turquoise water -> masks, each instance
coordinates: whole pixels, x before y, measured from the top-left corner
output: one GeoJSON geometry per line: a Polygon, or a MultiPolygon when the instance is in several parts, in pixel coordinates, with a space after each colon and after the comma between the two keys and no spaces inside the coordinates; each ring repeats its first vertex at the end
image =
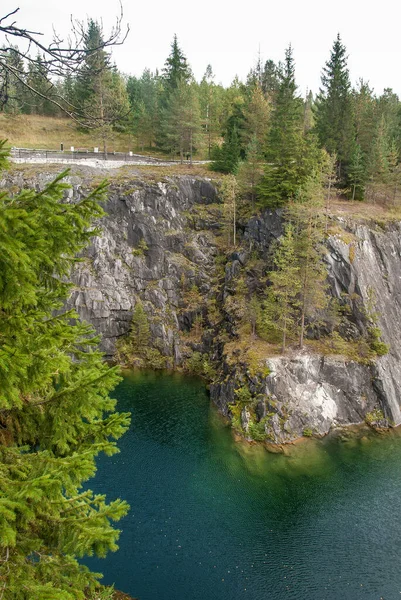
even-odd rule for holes
{"type": "Polygon", "coordinates": [[[99,461],[98,477],[90,483],[92,489],[107,493],[108,499],[122,497],[132,505],[129,515],[121,522],[120,550],[103,560],[90,560],[90,567],[105,574],[104,581],[142,600],[380,600],[401,599],[401,439],[397,433],[384,436],[364,434],[341,440],[309,441],[291,448],[289,456],[271,454],[262,448],[234,442],[231,432],[210,404],[202,382],[182,376],[144,373],[128,375],[116,391],[120,410],[131,410],[133,415],[131,429],[120,441],[121,454],[99,461]]]}

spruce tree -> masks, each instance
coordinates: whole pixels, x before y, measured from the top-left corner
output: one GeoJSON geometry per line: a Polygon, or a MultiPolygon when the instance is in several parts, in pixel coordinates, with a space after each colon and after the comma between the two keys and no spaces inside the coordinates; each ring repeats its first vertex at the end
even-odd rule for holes
{"type": "Polygon", "coordinates": [[[285,205],[290,198],[294,196],[297,190],[306,177],[304,161],[305,147],[303,136],[302,101],[297,95],[297,87],[295,81],[295,69],[291,46],[286,51],[286,56],[284,69],[277,95],[265,152],[266,164],[264,176],[259,187],[259,196],[264,206],[277,207],[285,205]]]}
{"type": "Polygon", "coordinates": [[[192,77],[192,74],[186,58],[178,43],[177,35],[175,33],[171,46],[171,50],[170,54],[166,60],[164,68],[162,73],[165,90],[169,93],[178,86],[179,82],[189,83],[192,77]]]}
{"type": "Polygon", "coordinates": [[[226,120],[223,138],[223,143],[221,147],[215,146],[212,150],[212,161],[210,168],[215,171],[236,174],[241,159],[245,158],[245,148],[243,138],[245,122],[242,99],[237,98],[234,102],[231,108],[231,112],[226,120]]]}
{"type": "Polygon", "coordinates": [[[357,199],[360,200],[364,198],[364,185],[366,178],[366,170],[363,153],[359,144],[355,144],[354,150],[351,156],[348,171],[348,179],[351,185],[351,199],[353,200],[357,199]]]}
{"type": "Polygon", "coordinates": [[[321,78],[322,86],[316,100],[316,130],[321,144],[329,153],[337,155],[340,179],[344,179],[346,168],[350,158],[354,137],[352,113],[351,90],[347,60],[346,49],[342,42],[339,33],[333,44],[330,58],[323,69],[321,78]]]}
{"type": "MultiPolygon", "coordinates": [[[[107,503],[103,495],[96,495],[81,486],[96,472],[95,457],[101,452],[111,455],[117,451],[115,442],[128,427],[129,415],[114,413],[115,403],[109,395],[119,379],[117,370],[108,366],[97,349],[98,339],[89,325],[80,322],[76,314],[63,308],[71,287],[67,280],[77,255],[98,231],[91,221],[104,215],[99,203],[105,197],[105,184],[73,203],[65,200],[64,172],[41,191],[26,189],[11,195],[6,190],[0,194],[0,554],[1,597],[8,600],[76,600],[90,597],[97,585],[98,576],[79,563],[77,558],[94,554],[101,556],[117,548],[118,531],[111,526],[111,521],[120,519],[127,511],[127,504],[119,500],[107,503]]],[[[0,148],[0,168],[4,168],[5,155],[3,142],[0,148]]]]}

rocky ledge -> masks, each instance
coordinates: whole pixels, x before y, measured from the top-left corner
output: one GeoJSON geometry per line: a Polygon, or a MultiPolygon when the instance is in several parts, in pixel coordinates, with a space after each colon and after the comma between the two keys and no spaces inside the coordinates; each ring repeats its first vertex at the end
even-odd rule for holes
{"type": "MultiPolygon", "coordinates": [[[[279,211],[267,211],[242,225],[242,249],[229,255],[222,250],[222,213],[215,186],[210,180],[188,176],[166,178],[160,182],[149,182],[138,177],[113,175],[101,234],[94,239],[74,274],[74,287],[68,303],[102,335],[102,348],[109,358],[114,355],[116,343],[129,332],[135,307],[141,302],[149,321],[151,344],[165,360],[164,365],[170,368],[181,368],[194,358],[212,382],[210,386],[211,397],[222,413],[230,417],[238,430],[249,439],[286,443],[304,435],[324,435],[334,427],[369,421],[378,425],[399,425],[401,421],[400,403],[401,371],[401,225],[356,224],[349,221],[338,222],[341,231],[329,238],[327,260],[331,294],[340,299],[347,295],[349,306],[347,335],[356,339],[366,333],[368,311],[372,310],[372,298],[383,340],[390,348],[389,353],[368,364],[341,357],[305,353],[262,357],[260,368],[251,370],[238,357],[235,366],[227,360],[227,342],[240,342],[235,311],[226,309],[234,288],[242,278],[251,294],[259,284],[249,257],[256,252],[261,262],[266,261],[271,242],[281,235],[282,219],[279,211]],[[240,398],[244,388],[246,397],[240,398]]],[[[44,186],[54,174],[25,175],[9,173],[2,185],[17,187],[28,185],[44,186]]],[[[93,174],[87,169],[84,173],[79,170],[69,177],[72,188],[68,201],[73,201],[92,186],[93,174]]]]}

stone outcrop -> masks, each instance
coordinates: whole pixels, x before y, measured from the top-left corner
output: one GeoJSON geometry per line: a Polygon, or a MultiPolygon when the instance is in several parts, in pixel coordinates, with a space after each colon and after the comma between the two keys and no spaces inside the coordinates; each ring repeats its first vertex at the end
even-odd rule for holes
{"type": "Polygon", "coordinates": [[[182,311],[183,280],[187,289],[195,285],[202,295],[208,295],[216,251],[212,236],[206,231],[197,231],[189,227],[188,220],[194,204],[207,204],[215,201],[216,191],[209,181],[182,177],[168,182],[150,185],[138,180],[129,184],[111,185],[108,202],[105,208],[107,215],[101,222],[102,234],[95,238],[85,254],[85,258],[74,274],[75,288],[69,301],[69,306],[74,307],[84,320],[91,322],[102,337],[101,347],[108,357],[113,356],[117,340],[128,333],[135,305],[140,299],[149,317],[153,344],[165,356],[170,358],[170,366],[179,365],[181,361],[180,337],[177,332],[191,327],[191,310],[182,311]]]}
{"type": "MultiPolygon", "coordinates": [[[[349,307],[347,329],[355,339],[366,334],[370,316],[374,312],[383,342],[389,345],[389,353],[376,359],[372,364],[362,364],[339,357],[315,356],[303,353],[266,359],[269,375],[263,378],[248,378],[247,384],[252,393],[255,424],[263,422],[267,438],[275,442],[287,442],[306,434],[325,435],[332,427],[361,423],[372,414],[378,425],[401,425],[400,399],[401,391],[401,224],[392,224],[383,229],[373,224],[365,225],[343,222],[344,235],[331,236],[328,241],[327,262],[331,294],[341,300],[346,296],[349,307]]],[[[260,217],[251,219],[244,234],[265,255],[272,240],[280,235],[280,214],[267,211],[260,217]]],[[[235,390],[244,379],[234,370],[229,381],[212,386],[212,397],[224,413],[235,401],[235,390]]],[[[249,408],[241,416],[242,428],[246,436],[249,430],[249,408]]]]}
{"type": "MultiPolygon", "coordinates": [[[[211,397],[222,413],[236,419],[246,437],[284,443],[303,435],[324,435],[333,427],[363,422],[368,414],[384,415],[379,424],[400,425],[401,352],[401,224],[393,224],[383,229],[372,224],[339,223],[346,234],[329,237],[327,260],[331,293],[340,299],[347,295],[350,309],[347,325],[348,335],[355,338],[366,335],[370,312],[377,311],[377,324],[391,350],[372,364],[362,364],[336,356],[309,355],[305,352],[265,359],[266,372],[250,373],[238,359],[237,365],[228,364],[219,334],[223,330],[234,340],[236,330],[235,313],[229,315],[223,308],[240,274],[247,272],[247,283],[252,293],[259,283],[248,266],[250,256],[255,250],[262,261],[266,259],[271,243],[282,234],[282,216],[279,211],[267,211],[243,224],[243,248],[227,257],[219,249],[221,216],[216,207],[217,197],[215,188],[209,180],[184,176],[153,184],[137,178],[114,178],[111,183],[105,218],[101,222],[102,233],[93,240],[74,274],[74,288],[68,303],[102,335],[102,350],[112,358],[117,340],[128,333],[136,303],[141,301],[150,321],[152,342],[172,368],[182,365],[188,347],[184,338],[191,329],[200,309],[205,326],[202,338],[192,344],[192,350],[208,354],[217,369],[218,377],[210,386],[211,397]],[[238,413],[238,388],[246,385],[252,402],[243,403],[238,413]],[[220,316],[212,323],[205,307],[210,300],[220,309],[220,316]],[[195,306],[183,296],[192,288],[196,288],[201,303],[195,306]]],[[[70,202],[76,200],[90,184],[92,175],[89,171],[71,176],[70,202]]],[[[13,174],[2,185],[44,185],[53,175],[42,174],[32,181],[21,181],[22,175],[13,174]]]]}

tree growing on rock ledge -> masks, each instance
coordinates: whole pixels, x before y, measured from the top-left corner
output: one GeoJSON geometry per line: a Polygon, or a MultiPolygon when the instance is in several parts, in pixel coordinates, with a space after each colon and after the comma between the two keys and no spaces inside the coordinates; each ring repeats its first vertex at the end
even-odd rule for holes
{"type": "MultiPolygon", "coordinates": [[[[27,189],[11,196],[4,190],[0,195],[0,597],[6,600],[72,600],[97,597],[98,576],[76,560],[86,555],[103,555],[117,549],[118,532],[110,523],[119,520],[128,510],[127,504],[119,499],[107,504],[104,496],[83,488],[83,484],[96,473],[95,457],[101,452],[111,455],[117,451],[115,442],[129,426],[129,414],[115,412],[115,402],[109,394],[119,380],[118,372],[104,363],[97,349],[98,339],[89,325],[80,322],[74,312],[62,310],[70,289],[66,280],[79,252],[98,231],[90,223],[104,213],[98,202],[104,199],[105,184],[75,203],[63,201],[67,183],[63,183],[65,172],[39,192],[27,189]]],[[[0,145],[0,168],[5,168],[6,156],[3,141],[0,145]]]]}

